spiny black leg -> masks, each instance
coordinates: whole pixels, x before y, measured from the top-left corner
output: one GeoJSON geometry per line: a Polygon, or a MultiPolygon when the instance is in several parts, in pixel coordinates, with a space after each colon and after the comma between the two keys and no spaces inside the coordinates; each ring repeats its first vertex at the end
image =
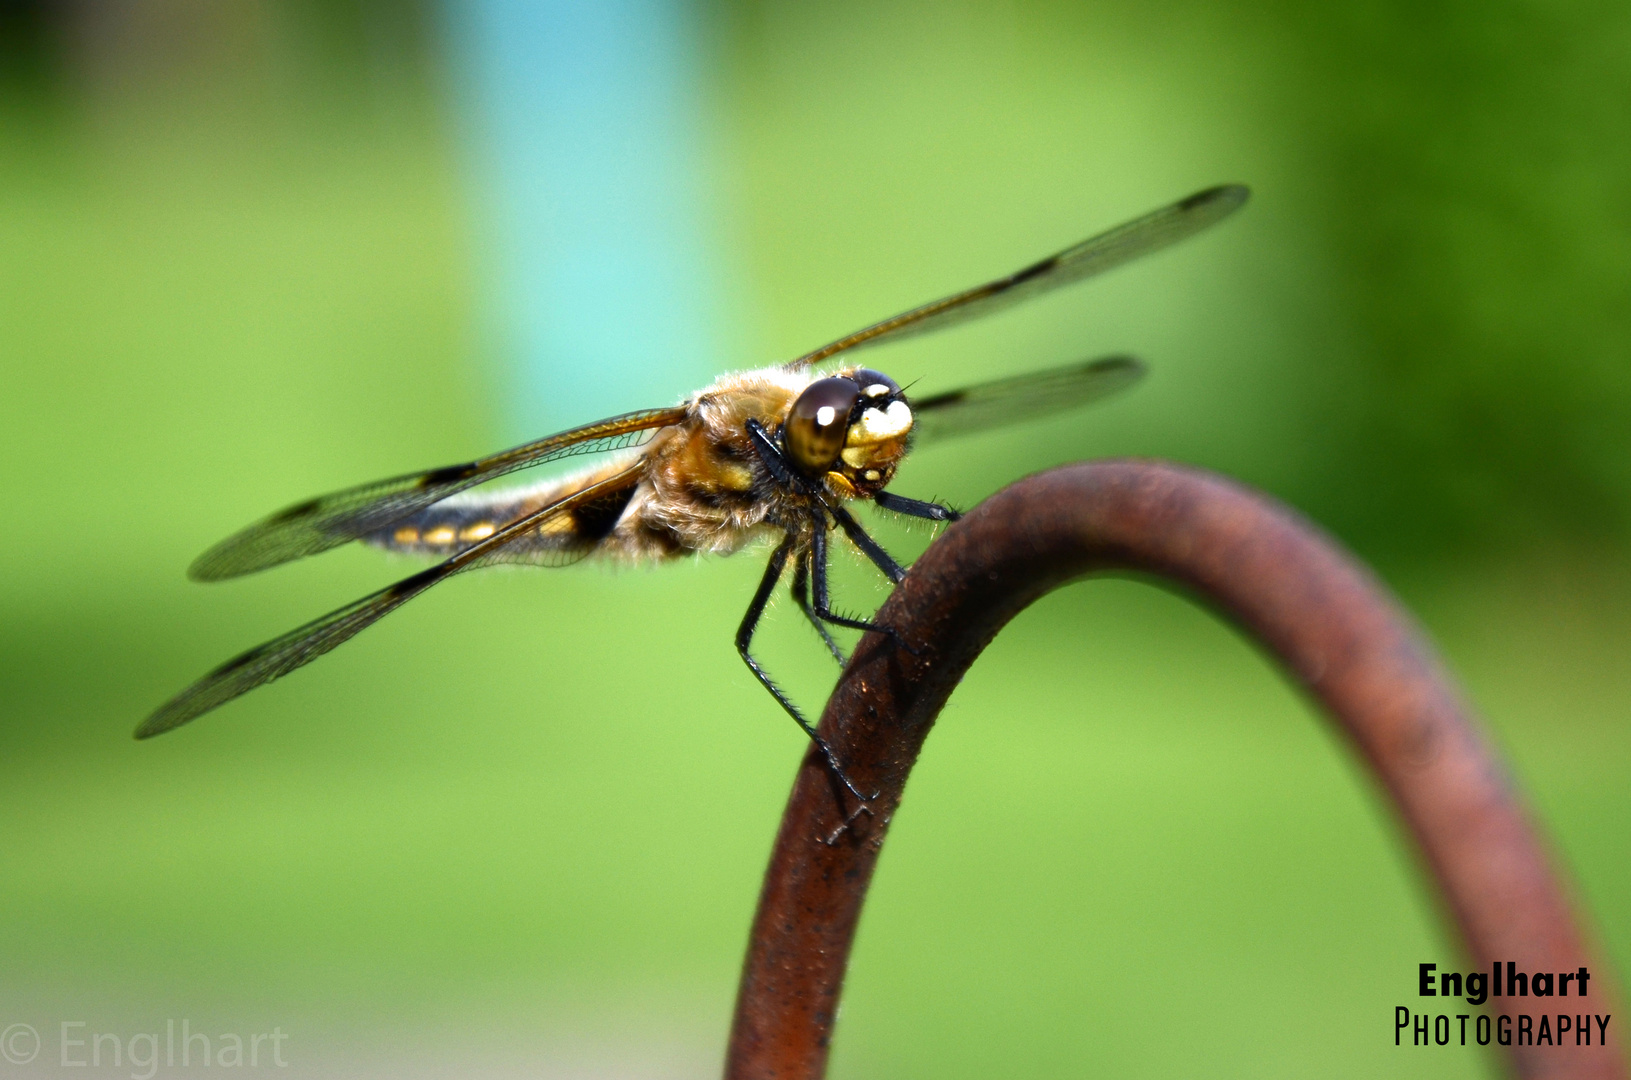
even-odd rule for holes
{"type": "Polygon", "coordinates": [[[962,515],[957,511],[945,505],[917,500],[897,495],[887,491],[880,491],[874,497],[875,503],[884,509],[910,516],[936,521],[950,522],[958,520],[962,515]]]}
{"type": "Polygon", "coordinates": [[[905,570],[889,556],[877,542],[870,537],[852,515],[839,506],[831,506],[830,512],[852,542],[895,584],[899,584],[905,576],[905,570]]]}
{"type": "Polygon", "coordinates": [[[851,618],[834,613],[830,607],[827,573],[828,567],[827,531],[818,525],[812,534],[809,557],[814,589],[814,608],[816,616],[827,622],[863,631],[874,631],[887,634],[900,641],[893,628],[866,620],[851,618]]]}
{"type": "MultiPolygon", "coordinates": [[[[780,483],[795,491],[820,497],[800,475],[769,433],[759,421],[750,418],[746,423],[750,444],[767,468],[780,483]]],[[[897,584],[905,577],[905,571],[867,534],[854,517],[840,506],[826,504],[826,500],[821,499],[845,533],[857,546],[893,583],[897,584]]],[[[817,522],[817,532],[824,528],[824,522],[817,522]]],[[[927,506],[934,504],[916,504],[927,506]]]]}
{"type": "Polygon", "coordinates": [[[847,658],[824,624],[811,609],[808,592],[810,550],[808,550],[797,562],[791,587],[793,599],[807,619],[819,634],[836,661],[841,665],[847,663],[847,658]]]}
{"type": "Polygon", "coordinates": [[[753,634],[768,602],[783,573],[787,559],[795,543],[794,535],[790,533],[772,553],[764,575],[736,634],[736,646],[743,660],[757,678],[814,743],[833,776],[863,804],[871,801],[859,791],[843,770],[830,746],[804,718],[795,705],[771,679],[768,674],[752,656],[749,650],[753,634]]]}

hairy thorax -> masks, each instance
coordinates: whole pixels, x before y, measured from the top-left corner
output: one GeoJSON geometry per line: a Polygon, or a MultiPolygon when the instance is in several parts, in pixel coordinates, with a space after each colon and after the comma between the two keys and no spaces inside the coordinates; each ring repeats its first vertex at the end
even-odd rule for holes
{"type": "Polygon", "coordinates": [[[775,431],[798,394],[812,381],[808,374],[773,368],[725,376],[695,396],[692,416],[683,424],[663,431],[646,451],[649,463],[647,474],[617,530],[617,546],[632,554],[661,554],[685,551],[734,552],[761,535],[783,534],[788,523],[797,524],[804,501],[773,483],[749,441],[747,422],[752,419],[775,431]]]}

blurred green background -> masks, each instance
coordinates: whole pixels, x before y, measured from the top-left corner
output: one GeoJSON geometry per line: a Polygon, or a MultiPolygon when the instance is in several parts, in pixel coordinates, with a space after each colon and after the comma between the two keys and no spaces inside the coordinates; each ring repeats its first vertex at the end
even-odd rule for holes
{"type": "MultiPolygon", "coordinates": [[[[505,271],[473,110],[462,6],[130,2],[102,5],[5,4],[0,13],[0,440],[10,522],[0,541],[0,1025],[26,1021],[47,1034],[36,1075],[55,1075],[56,1024],[83,1019],[91,1032],[282,1030],[298,1076],[709,1075],[718,1070],[748,918],[801,741],[740,665],[729,639],[761,567],[751,555],[635,571],[487,572],[439,588],[323,662],[171,736],[138,746],[128,733],[151,707],[224,658],[407,572],[359,549],[210,589],[183,580],[188,560],[231,530],[297,498],[382,475],[454,461],[589,415],[519,416],[525,357],[493,296],[505,271]]],[[[900,308],[963,287],[1212,182],[1250,182],[1253,204],[1214,234],[1021,312],[877,353],[870,362],[930,390],[1122,349],[1146,357],[1154,376],[1124,400],[914,458],[895,487],[968,505],[1023,474],[1080,457],[1149,453],[1222,470],[1289,500],[1371,561],[1427,626],[1491,726],[1622,972],[1631,960],[1631,15],[1623,3],[873,3],[676,5],[695,75],[694,215],[712,278],[717,371],[777,361],[900,308]]],[[[863,923],[834,1049],[834,1076],[1489,1075],[1499,1060],[1475,1048],[1394,1049],[1392,1006],[1410,1004],[1417,962],[1461,963],[1412,850],[1345,746],[1249,644],[1185,600],[1131,581],[1083,582],[1043,600],[1000,637],[952,700],[912,782],[863,923]]],[[[834,676],[814,638],[783,605],[765,632],[766,659],[813,708],[834,676]]],[[[852,607],[876,604],[883,589],[855,564],[841,586],[852,607]]],[[[628,357],[683,385],[692,359],[628,357]]],[[[656,404],[606,376],[614,411],[656,404]]],[[[889,544],[912,555],[927,534],[884,528],[889,544]]]]}

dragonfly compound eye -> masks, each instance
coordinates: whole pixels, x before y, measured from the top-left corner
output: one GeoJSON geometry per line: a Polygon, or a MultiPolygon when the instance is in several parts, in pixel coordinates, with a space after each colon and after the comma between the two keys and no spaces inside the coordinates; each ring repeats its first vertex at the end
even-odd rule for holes
{"type": "Polygon", "coordinates": [[[838,460],[843,448],[852,413],[861,396],[861,389],[851,378],[829,377],[814,382],[803,391],[793,404],[784,426],[786,450],[797,466],[809,475],[817,475],[831,468],[838,460]]]}

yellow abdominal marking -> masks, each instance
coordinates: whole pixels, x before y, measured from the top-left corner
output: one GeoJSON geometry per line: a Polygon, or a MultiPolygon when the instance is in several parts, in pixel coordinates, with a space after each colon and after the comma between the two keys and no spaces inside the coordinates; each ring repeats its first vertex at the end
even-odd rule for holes
{"type": "Polygon", "coordinates": [[[452,526],[439,526],[422,532],[414,526],[401,526],[392,533],[394,543],[406,546],[422,544],[429,546],[444,546],[452,544],[455,540],[470,542],[486,539],[496,532],[496,526],[490,522],[480,522],[456,531],[452,526]]]}

